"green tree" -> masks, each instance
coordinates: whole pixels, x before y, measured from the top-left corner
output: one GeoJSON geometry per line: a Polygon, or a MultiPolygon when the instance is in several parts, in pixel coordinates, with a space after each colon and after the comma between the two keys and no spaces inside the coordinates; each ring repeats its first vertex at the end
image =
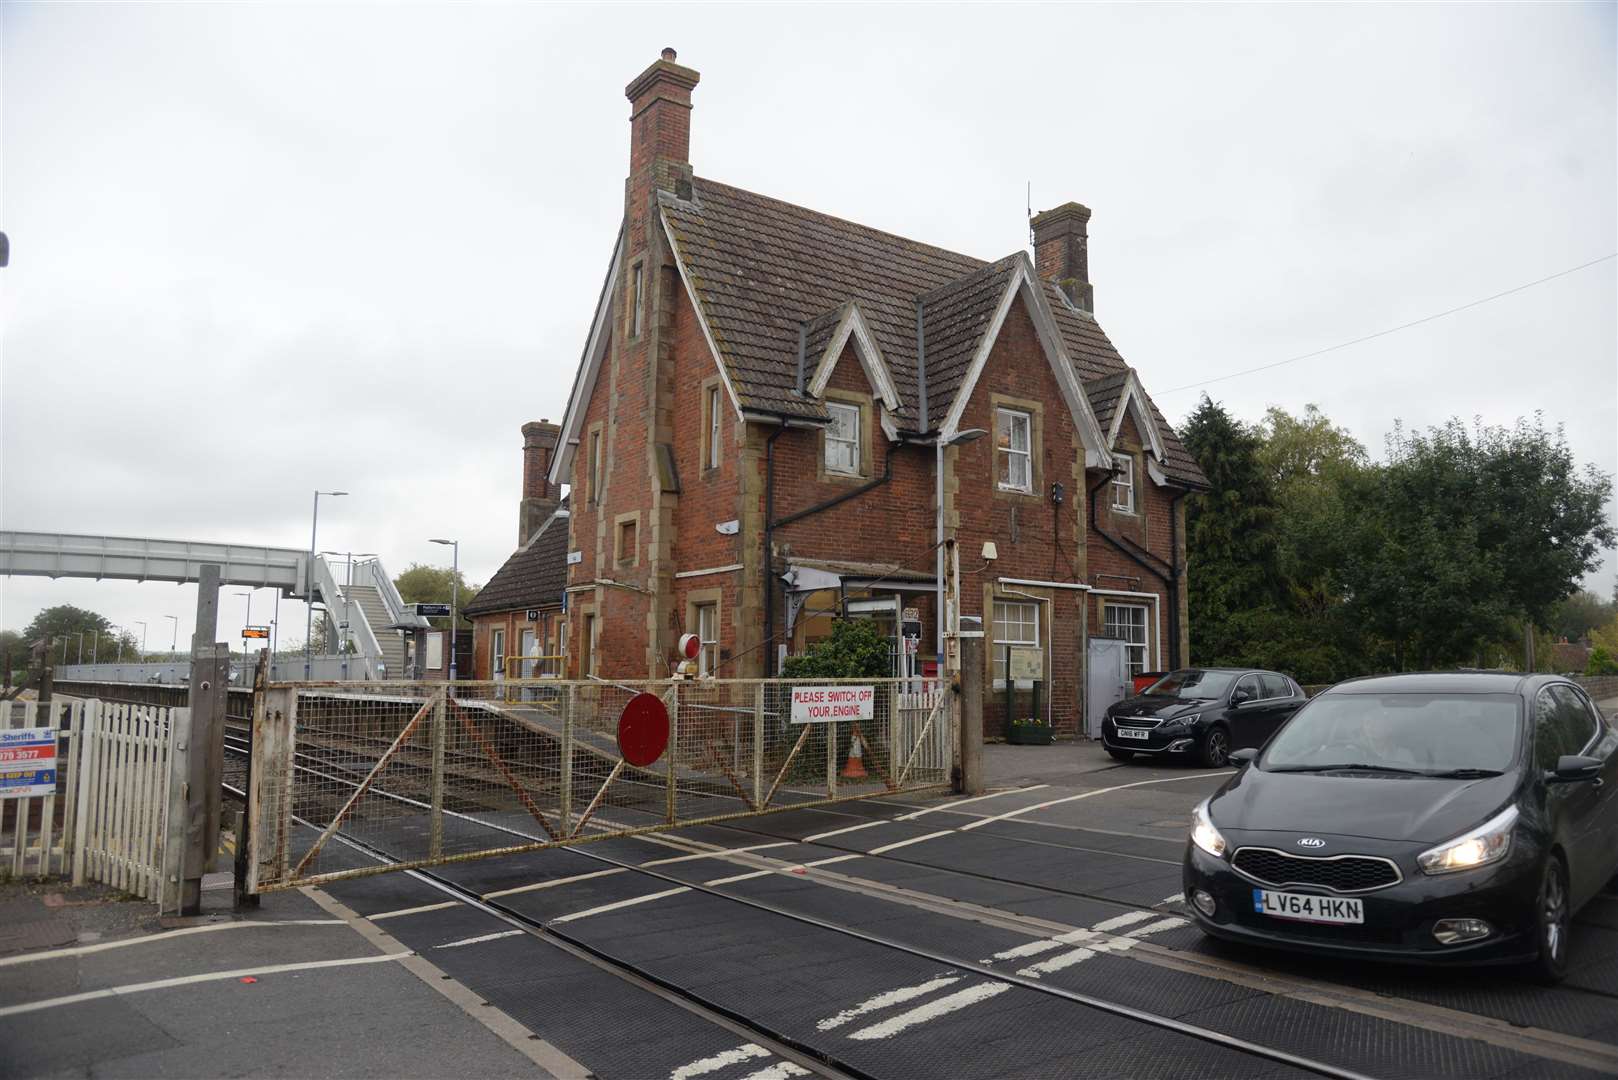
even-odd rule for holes
{"type": "Polygon", "coordinates": [[[1552,607],[1548,628],[1555,636],[1564,637],[1571,642],[1583,640],[1594,628],[1604,625],[1618,615],[1618,607],[1585,589],[1581,588],[1552,607]]]}
{"type": "Polygon", "coordinates": [[[1618,660],[1603,647],[1595,647],[1588,658],[1585,674],[1593,676],[1618,675],[1618,660]]]}
{"type": "Polygon", "coordinates": [[[52,637],[73,636],[83,633],[109,631],[112,627],[109,620],[97,613],[68,604],[63,604],[41,610],[22,632],[23,638],[31,644],[48,635],[52,637]]]}
{"type": "Polygon", "coordinates": [[[782,673],[789,678],[851,678],[884,677],[893,674],[892,641],[884,635],[872,619],[835,620],[828,638],[813,645],[804,653],[786,658],[782,673]]]}
{"type": "MultiPolygon", "coordinates": [[[[412,563],[394,579],[394,583],[404,603],[436,603],[451,604],[452,596],[462,612],[480,590],[480,585],[469,583],[459,571],[448,568],[416,563],[412,563]],[[452,588],[452,584],[457,584],[459,588],[452,588]]],[[[448,628],[449,618],[431,620],[436,627],[448,628]]]]}

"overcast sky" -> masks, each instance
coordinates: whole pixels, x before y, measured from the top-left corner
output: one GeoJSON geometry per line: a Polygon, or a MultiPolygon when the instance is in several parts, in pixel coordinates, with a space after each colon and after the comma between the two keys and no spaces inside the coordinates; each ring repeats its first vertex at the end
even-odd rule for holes
{"type": "MultiPolygon", "coordinates": [[[[1197,403],[1189,384],[1318,349],[1468,302],[1618,251],[1618,121],[1614,5],[691,7],[8,4],[0,9],[0,225],[13,241],[3,289],[0,522],[6,528],[307,546],[313,488],[353,492],[322,506],[320,547],[380,552],[392,571],[446,557],[427,537],[457,535],[468,576],[484,582],[514,547],[523,421],[560,417],[620,216],[628,153],[626,83],[668,46],[699,71],[691,154],[699,174],[991,260],[1026,246],[1025,184],[1037,210],[1075,199],[1092,207],[1090,262],[1099,319],[1175,423],[1197,403]]],[[[1455,415],[1501,423],[1542,409],[1584,460],[1613,471],[1618,453],[1618,271],[1612,260],[1493,303],[1342,351],[1207,387],[1241,418],[1317,403],[1379,456],[1394,420],[1421,427],[1455,415]]],[[[0,627],[22,628],[41,607],[66,601],[99,610],[121,626],[148,621],[151,647],[167,647],[169,613],[189,636],[196,590],[168,585],[0,578],[0,627]]],[[[283,602],[284,641],[302,638],[302,606],[283,602]]],[[[229,599],[221,623],[232,638],[244,601],[229,599]]],[[[1611,592],[1612,559],[1591,586],[1611,592]]]]}

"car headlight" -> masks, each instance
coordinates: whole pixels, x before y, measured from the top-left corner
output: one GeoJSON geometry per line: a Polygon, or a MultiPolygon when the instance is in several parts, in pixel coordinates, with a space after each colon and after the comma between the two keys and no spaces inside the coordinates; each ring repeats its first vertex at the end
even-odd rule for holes
{"type": "Polygon", "coordinates": [[[1190,836],[1193,843],[1205,852],[1217,858],[1222,858],[1227,848],[1227,842],[1211,821],[1208,811],[1208,802],[1205,800],[1193,810],[1190,836]]]}
{"type": "Polygon", "coordinates": [[[1513,830],[1520,814],[1514,805],[1466,834],[1421,853],[1416,859],[1423,872],[1434,875],[1468,870],[1498,862],[1509,855],[1513,830]]]}

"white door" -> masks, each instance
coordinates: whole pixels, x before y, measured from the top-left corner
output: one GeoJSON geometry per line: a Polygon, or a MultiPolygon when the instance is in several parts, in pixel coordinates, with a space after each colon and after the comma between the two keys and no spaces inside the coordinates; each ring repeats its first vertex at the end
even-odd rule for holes
{"type": "MultiPolygon", "coordinates": [[[[535,630],[526,628],[521,631],[521,650],[520,655],[524,657],[534,657],[538,655],[535,630]]],[[[532,679],[536,677],[536,664],[534,660],[525,659],[521,665],[521,679],[532,679]]]]}
{"type": "Polygon", "coordinates": [[[1089,640],[1086,674],[1087,684],[1086,734],[1093,738],[1100,738],[1102,721],[1106,708],[1128,696],[1130,683],[1127,655],[1127,644],[1123,639],[1094,637],[1089,640]]]}

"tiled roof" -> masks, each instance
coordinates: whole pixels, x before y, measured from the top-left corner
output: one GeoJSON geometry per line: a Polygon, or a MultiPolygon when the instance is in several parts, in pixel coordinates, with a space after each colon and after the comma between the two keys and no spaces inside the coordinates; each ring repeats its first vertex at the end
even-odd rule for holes
{"type": "MultiPolygon", "coordinates": [[[[795,393],[800,326],[810,324],[805,349],[811,368],[848,303],[856,303],[889,367],[901,403],[899,427],[915,431],[920,424],[917,376],[916,303],[923,303],[929,427],[936,428],[947,413],[1021,254],[989,263],[698,177],[691,202],[667,199],[663,210],[742,408],[776,415],[825,417],[821,403],[795,393]]],[[[1128,368],[1092,316],[1073,309],[1056,287],[1046,284],[1046,297],[1081,382],[1123,373],[1128,368]]],[[[1202,474],[1153,406],[1164,435],[1167,474],[1183,483],[1205,484],[1202,474]]]]}
{"type": "Polygon", "coordinates": [[[553,606],[561,603],[567,575],[568,518],[565,513],[569,502],[564,499],[559,510],[546,521],[529,541],[512,554],[465,609],[465,615],[472,616],[492,612],[553,606]]]}
{"type": "Polygon", "coordinates": [[[1098,422],[1104,430],[1110,430],[1111,423],[1128,379],[1128,371],[1121,371],[1098,378],[1083,381],[1083,388],[1098,422]]]}

